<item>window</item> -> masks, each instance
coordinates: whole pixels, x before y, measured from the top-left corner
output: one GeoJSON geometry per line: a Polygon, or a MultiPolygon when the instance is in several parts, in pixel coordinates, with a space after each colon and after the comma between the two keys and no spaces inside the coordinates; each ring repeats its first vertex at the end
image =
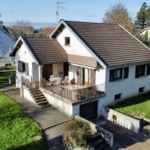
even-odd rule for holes
{"type": "Polygon", "coordinates": [[[129,68],[130,67],[125,67],[124,70],[124,79],[128,78],[129,68]]]}
{"type": "Polygon", "coordinates": [[[11,66],[11,64],[5,64],[5,66],[11,66]]]}
{"type": "Polygon", "coordinates": [[[145,74],[145,65],[139,65],[135,67],[137,68],[136,69],[135,78],[137,78],[141,76],[144,76],[145,74]]]}
{"type": "Polygon", "coordinates": [[[120,69],[116,69],[110,70],[110,82],[114,81],[118,79],[121,79],[122,77],[122,68],[118,68],[120,69]]]}
{"type": "Polygon", "coordinates": [[[120,94],[116,94],[115,96],[115,100],[117,100],[121,99],[121,92],[120,94]]]}
{"type": "Polygon", "coordinates": [[[2,44],[2,39],[0,35],[0,44],[2,44]]]}
{"type": "Polygon", "coordinates": [[[28,63],[23,63],[25,62],[18,61],[18,71],[22,73],[24,73],[28,75],[28,69],[29,71],[28,67],[28,63]]]}
{"type": "Polygon", "coordinates": [[[143,93],[144,91],[144,87],[140,87],[142,88],[139,88],[139,93],[143,93]]]}
{"type": "Polygon", "coordinates": [[[2,50],[0,48],[0,57],[2,57],[2,50]]]}
{"type": "Polygon", "coordinates": [[[147,75],[150,75],[150,64],[147,64],[147,75]]]}
{"type": "Polygon", "coordinates": [[[70,37],[65,37],[65,44],[66,46],[70,46],[70,37]]]}

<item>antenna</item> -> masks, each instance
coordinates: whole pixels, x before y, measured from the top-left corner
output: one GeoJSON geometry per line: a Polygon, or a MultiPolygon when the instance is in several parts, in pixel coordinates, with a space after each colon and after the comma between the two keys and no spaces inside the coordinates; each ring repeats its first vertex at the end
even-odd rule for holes
{"type": "Polygon", "coordinates": [[[65,8],[59,5],[61,4],[65,4],[67,2],[59,2],[58,0],[57,5],[57,9],[56,13],[57,19],[57,25],[58,23],[58,19],[59,11],[58,13],[59,9],[60,8],[65,8]]]}

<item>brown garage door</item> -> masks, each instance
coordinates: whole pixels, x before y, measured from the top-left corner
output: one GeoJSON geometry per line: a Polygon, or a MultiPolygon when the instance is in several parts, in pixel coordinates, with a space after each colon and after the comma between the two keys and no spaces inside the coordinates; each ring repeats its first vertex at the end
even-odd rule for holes
{"type": "Polygon", "coordinates": [[[95,102],[91,102],[86,104],[80,105],[80,116],[88,120],[93,120],[91,119],[97,118],[97,101],[93,101],[95,102]]]}

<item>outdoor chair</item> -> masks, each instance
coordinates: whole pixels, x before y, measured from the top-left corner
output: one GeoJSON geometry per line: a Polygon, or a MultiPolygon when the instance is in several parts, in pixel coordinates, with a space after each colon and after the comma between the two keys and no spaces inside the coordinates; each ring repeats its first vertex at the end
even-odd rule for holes
{"type": "Polygon", "coordinates": [[[61,80],[63,79],[57,79],[56,85],[61,85],[61,80]]]}
{"type": "Polygon", "coordinates": [[[65,84],[67,84],[68,86],[69,80],[69,76],[65,76],[64,83],[65,84]]]}
{"type": "Polygon", "coordinates": [[[55,77],[54,76],[54,75],[50,75],[50,79],[55,77]]]}

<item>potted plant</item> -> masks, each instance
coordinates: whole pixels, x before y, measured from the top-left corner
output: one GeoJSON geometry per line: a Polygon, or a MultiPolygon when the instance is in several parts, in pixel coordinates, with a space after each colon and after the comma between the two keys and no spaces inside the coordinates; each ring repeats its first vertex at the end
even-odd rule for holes
{"type": "Polygon", "coordinates": [[[52,85],[51,81],[50,83],[48,83],[49,86],[53,86],[52,85]]]}
{"type": "Polygon", "coordinates": [[[43,88],[43,85],[40,85],[41,88],[43,88]]]}
{"type": "Polygon", "coordinates": [[[60,90],[64,90],[64,87],[59,87],[60,90]]]}
{"type": "Polygon", "coordinates": [[[78,95],[74,96],[76,97],[76,100],[80,100],[79,99],[78,95]]]}
{"type": "Polygon", "coordinates": [[[71,82],[71,84],[75,84],[75,79],[72,79],[71,82]]]}

